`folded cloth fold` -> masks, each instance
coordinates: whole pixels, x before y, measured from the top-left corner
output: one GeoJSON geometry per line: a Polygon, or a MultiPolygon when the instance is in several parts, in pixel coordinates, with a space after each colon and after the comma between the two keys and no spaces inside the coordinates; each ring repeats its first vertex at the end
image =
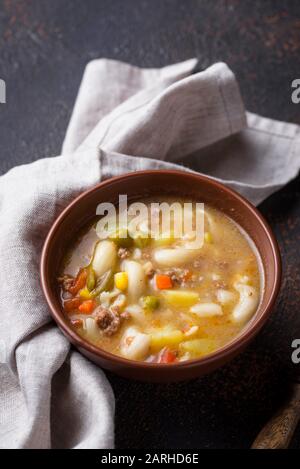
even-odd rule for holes
{"type": "Polygon", "coordinates": [[[86,68],[63,146],[62,156],[40,160],[34,163],[15,168],[0,178],[0,258],[1,262],[0,277],[2,306],[0,336],[0,447],[9,448],[112,448],[114,444],[114,397],[110,386],[103,372],[73,349],[51,321],[40,287],[39,276],[39,260],[44,239],[53,221],[63,208],[79,193],[105,179],[122,173],[151,168],[170,168],[191,170],[206,173],[239,191],[256,204],[296,176],[300,165],[300,135],[298,126],[275,121],[246,113],[234,75],[224,63],[218,63],[199,73],[193,73],[196,66],[196,59],[158,69],[142,69],[111,60],[101,59],[90,62],[86,68]]]}

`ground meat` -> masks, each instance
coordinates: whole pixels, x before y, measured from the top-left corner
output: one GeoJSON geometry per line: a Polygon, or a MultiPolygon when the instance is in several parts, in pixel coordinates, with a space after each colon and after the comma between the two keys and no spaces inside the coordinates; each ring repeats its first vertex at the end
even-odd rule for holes
{"type": "Polygon", "coordinates": [[[172,281],[172,284],[177,285],[181,285],[183,282],[182,278],[175,272],[170,273],[166,274],[169,275],[172,281]]]}
{"type": "Polygon", "coordinates": [[[118,255],[121,259],[125,259],[129,257],[130,253],[129,249],[120,247],[118,251],[118,255]]]}
{"type": "Polygon", "coordinates": [[[105,335],[110,336],[117,332],[120,326],[120,318],[118,314],[110,309],[100,306],[94,311],[95,321],[98,326],[103,332],[105,335]]]}
{"type": "Polygon", "coordinates": [[[69,275],[62,275],[64,276],[60,277],[57,279],[58,281],[62,286],[64,291],[68,291],[74,284],[75,279],[69,275]]]}
{"type": "Polygon", "coordinates": [[[173,284],[176,285],[182,285],[188,283],[188,282],[193,280],[193,276],[191,276],[189,271],[188,269],[182,270],[181,269],[177,270],[173,269],[175,270],[170,270],[164,273],[167,275],[171,278],[173,284]]]}
{"type": "Polygon", "coordinates": [[[100,306],[94,311],[93,315],[95,318],[96,323],[101,330],[102,330],[105,335],[110,336],[114,335],[118,331],[123,320],[128,319],[130,315],[126,312],[120,313],[117,306],[108,308],[102,307],[104,306],[100,306]]]}
{"type": "Polygon", "coordinates": [[[83,320],[81,319],[75,319],[71,320],[71,323],[74,328],[79,329],[77,328],[82,328],[83,326],[83,320]]]}

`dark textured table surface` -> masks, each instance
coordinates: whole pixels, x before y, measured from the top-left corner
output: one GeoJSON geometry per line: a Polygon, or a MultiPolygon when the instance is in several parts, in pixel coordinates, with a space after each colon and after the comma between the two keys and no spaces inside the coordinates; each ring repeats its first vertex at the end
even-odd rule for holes
{"type": "MultiPolygon", "coordinates": [[[[300,77],[300,0],[281,1],[195,0],[164,0],[160,1],[86,0],[2,0],[0,4],[0,78],[5,79],[7,86],[7,104],[0,107],[0,170],[2,174],[13,166],[60,153],[60,149],[85,64],[93,58],[108,57],[147,67],[160,66],[196,56],[203,68],[219,60],[226,61],[236,74],[247,109],[266,116],[300,124],[300,105],[291,103],[291,80],[300,77]]],[[[109,375],[116,397],[116,447],[143,448],[245,448],[249,446],[262,425],[274,411],[287,391],[292,365],[290,360],[292,339],[300,337],[300,187],[299,178],[262,204],[260,208],[273,227],[281,246],[284,268],[283,285],[280,298],[271,319],[260,335],[244,353],[224,368],[206,377],[189,383],[154,385],[131,382],[109,375]]],[[[300,428],[292,441],[292,447],[300,447],[300,428]]]]}

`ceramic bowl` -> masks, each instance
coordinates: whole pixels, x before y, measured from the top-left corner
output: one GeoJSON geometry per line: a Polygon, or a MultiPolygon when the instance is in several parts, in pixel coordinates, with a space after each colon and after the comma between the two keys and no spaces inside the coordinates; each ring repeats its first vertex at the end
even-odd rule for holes
{"type": "Polygon", "coordinates": [[[271,313],[280,288],[281,274],[281,262],[278,246],[270,227],[258,210],[249,202],[234,191],[208,177],[185,171],[151,170],[127,174],[107,180],[81,194],[67,206],[54,223],[45,241],[41,259],[41,281],[43,290],[53,318],[61,330],[74,346],[84,355],[99,366],[125,377],[145,381],[166,382],[193,379],[220,367],[242,351],[261,329],[271,313]],[[70,326],[63,313],[56,281],[59,267],[66,250],[80,229],[95,217],[96,208],[99,203],[108,201],[116,203],[120,194],[127,194],[129,199],[159,195],[185,196],[215,207],[225,213],[239,224],[253,240],[260,255],[264,272],[264,285],[261,302],[255,315],[236,338],[225,346],[210,355],[201,358],[174,364],[161,364],[141,362],[128,360],[109,353],[94,346],[78,335],[70,326]]]}

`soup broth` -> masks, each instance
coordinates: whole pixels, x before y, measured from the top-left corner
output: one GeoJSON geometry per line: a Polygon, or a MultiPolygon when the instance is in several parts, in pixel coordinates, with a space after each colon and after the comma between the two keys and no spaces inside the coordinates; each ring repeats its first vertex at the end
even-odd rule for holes
{"type": "MultiPolygon", "coordinates": [[[[238,225],[226,215],[212,207],[204,205],[204,243],[199,249],[188,249],[191,239],[186,233],[180,238],[175,238],[172,229],[154,236],[149,234],[149,218],[140,221],[139,232],[132,235],[127,225],[115,227],[104,240],[99,240],[97,233],[97,222],[87,227],[70,248],[63,263],[58,280],[64,312],[76,333],[103,350],[128,359],[161,363],[173,363],[198,358],[214,352],[236,337],[255,313],[261,297],[263,281],[259,258],[253,243],[238,225]]],[[[142,201],[150,208],[151,199],[142,201]]],[[[162,200],[173,203],[170,197],[162,200]]]]}

